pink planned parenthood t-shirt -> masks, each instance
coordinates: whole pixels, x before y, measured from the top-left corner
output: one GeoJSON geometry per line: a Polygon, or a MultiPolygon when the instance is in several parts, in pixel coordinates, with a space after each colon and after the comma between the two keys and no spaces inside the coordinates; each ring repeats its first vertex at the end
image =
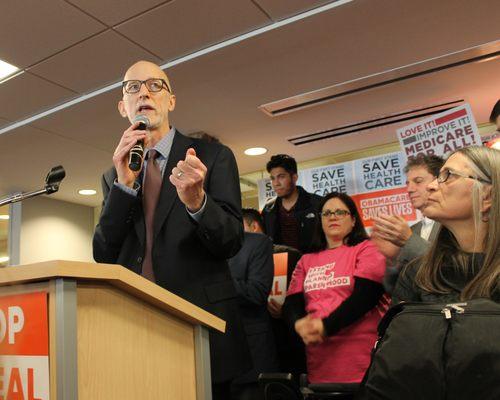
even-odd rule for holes
{"type": "MultiPolygon", "coordinates": [[[[353,247],[343,245],[337,248],[304,255],[299,261],[293,274],[287,295],[299,293],[304,293],[306,312],[314,317],[323,319],[329,315],[346,299],[351,295],[356,277],[363,278],[382,283],[385,270],[385,258],[368,239],[353,247]]],[[[360,382],[369,364],[371,351],[377,339],[377,325],[387,308],[388,302],[383,297],[378,306],[371,310],[360,319],[332,336],[325,339],[323,343],[306,346],[308,379],[312,383],[325,383],[329,382],[344,383],[360,382]]]]}

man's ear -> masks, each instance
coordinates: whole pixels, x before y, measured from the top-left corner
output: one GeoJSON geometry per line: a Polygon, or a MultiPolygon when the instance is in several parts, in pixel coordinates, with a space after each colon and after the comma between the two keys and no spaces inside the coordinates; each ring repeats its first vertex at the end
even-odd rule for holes
{"type": "Polygon", "coordinates": [[[298,174],[294,173],[290,176],[292,176],[292,180],[294,184],[294,186],[297,182],[298,178],[298,174]]]}
{"type": "Polygon", "coordinates": [[[125,108],[123,100],[120,100],[117,105],[118,110],[120,114],[123,118],[127,118],[127,114],[125,108]]]}
{"type": "Polygon", "coordinates": [[[169,96],[168,111],[171,112],[175,109],[176,101],[176,96],[173,94],[172,94],[169,96]]]}
{"type": "Polygon", "coordinates": [[[256,221],[252,221],[251,226],[253,234],[254,233],[259,233],[260,229],[259,230],[259,225],[256,221]]]}

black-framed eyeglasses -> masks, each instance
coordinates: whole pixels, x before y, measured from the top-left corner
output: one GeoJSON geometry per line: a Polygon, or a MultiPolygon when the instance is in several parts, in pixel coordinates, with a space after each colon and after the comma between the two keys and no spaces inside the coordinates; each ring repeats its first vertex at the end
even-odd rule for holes
{"type": "Polygon", "coordinates": [[[346,216],[351,214],[349,211],[340,209],[331,210],[329,209],[325,209],[327,210],[323,210],[320,214],[322,217],[327,218],[331,216],[334,216],[340,219],[345,218],[346,216]]]}
{"type": "Polygon", "coordinates": [[[460,177],[473,179],[485,183],[491,183],[490,181],[477,177],[472,176],[448,169],[444,169],[439,172],[439,173],[436,179],[438,183],[444,183],[448,180],[451,175],[459,176],[460,177]]]}
{"type": "Polygon", "coordinates": [[[128,94],[134,94],[139,92],[143,83],[146,87],[150,92],[160,92],[164,87],[170,94],[171,92],[170,88],[165,80],[160,78],[152,78],[145,80],[131,80],[123,81],[122,86],[123,90],[128,94]]]}

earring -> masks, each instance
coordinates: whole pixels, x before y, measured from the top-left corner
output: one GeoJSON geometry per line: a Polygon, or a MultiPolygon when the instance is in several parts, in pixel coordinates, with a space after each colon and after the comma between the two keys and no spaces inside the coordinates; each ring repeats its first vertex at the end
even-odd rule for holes
{"type": "Polygon", "coordinates": [[[488,213],[485,213],[481,215],[481,221],[486,223],[487,221],[488,223],[489,219],[488,213]]]}

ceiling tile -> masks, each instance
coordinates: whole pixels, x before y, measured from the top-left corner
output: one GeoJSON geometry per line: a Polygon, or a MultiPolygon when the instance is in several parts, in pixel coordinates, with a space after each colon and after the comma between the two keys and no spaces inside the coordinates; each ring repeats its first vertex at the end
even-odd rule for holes
{"type": "Polygon", "coordinates": [[[150,9],[160,4],[172,0],[143,0],[139,1],[135,0],[108,0],[104,1],[100,0],[69,0],[69,2],[92,15],[109,26],[112,26],[123,21],[150,9]]]}
{"type": "Polygon", "coordinates": [[[121,79],[126,69],[135,62],[142,59],[158,62],[160,60],[110,29],[108,30],[74,46],[29,69],[34,74],[38,75],[81,93],[90,91],[121,79]]]}
{"type": "Polygon", "coordinates": [[[14,121],[19,119],[49,108],[55,104],[61,103],[76,95],[75,93],[33,75],[29,73],[25,72],[5,82],[0,85],[0,117],[14,121]]]}
{"type": "Polygon", "coordinates": [[[270,23],[270,21],[261,10],[250,1],[218,0],[184,0],[170,2],[116,27],[117,30],[154,53],[159,55],[164,60],[171,60],[255,29],[270,23]]]}
{"type": "Polygon", "coordinates": [[[1,128],[8,125],[8,124],[12,123],[12,121],[2,118],[0,118],[0,128],[1,128]]]}
{"type": "Polygon", "coordinates": [[[66,176],[61,185],[59,192],[50,197],[94,206],[99,205],[101,196],[94,196],[86,198],[77,194],[77,190],[83,188],[92,188],[100,192],[100,178],[103,172],[111,166],[111,155],[82,144],[44,132],[29,126],[25,126],[0,136],[0,170],[9,172],[9,180],[0,179],[0,197],[20,191],[31,191],[43,188],[46,175],[51,168],[57,165],[61,165],[65,168],[66,176]],[[21,153],[14,149],[23,149],[21,153]]]}
{"type": "Polygon", "coordinates": [[[312,9],[328,3],[332,3],[339,0],[267,0],[253,0],[268,14],[275,21],[281,20],[286,18],[312,9]]]}
{"type": "Polygon", "coordinates": [[[50,115],[42,119],[33,122],[33,126],[52,132],[72,140],[112,153],[117,145],[123,131],[129,126],[128,121],[121,117],[117,109],[117,104],[121,96],[121,91],[117,89],[96,97],[84,101],[62,111],[50,115]]]}
{"type": "MultiPolygon", "coordinates": [[[[261,35],[169,69],[170,76],[177,95],[177,106],[172,119],[176,126],[187,131],[202,130],[217,136],[235,151],[241,172],[253,171],[263,167],[266,157],[249,158],[241,154],[245,147],[261,146],[268,147],[271,153],[292,151],[301,161],[351,149],[360,144],[358,135],[354,140],[344,137],[331,142],[297,148],[287,143],[286,138],[305,133],[314,132],[396,112],[423,106],[448,98],[455,100],[463,87],[480,122],[488,107],[479,104],[479,100],[498,93],[500,75],[493,72],[492,61],[474,65],[465,74],[454,74],[455,69],[446,70],[443,75],[457,78],[450,79],[449,86],[444,86],[444,78],[431,74],[422,79],[387,85],[384,90],[368,91],[274,118],[269,118],[257,109],[260,104],[396,68],[419,60],[423,60],[491,41],[498,37],[494,24],[485,26],[481,15],[486,15],[486,4],[480,11],[477,4],[468,4],[466,9],[454,11],[451,15],[441,12],[436,14],[437,21],[418,18],[427,13],[425,7],[406,2],[399,10],[388,6],[391,13],[378,11],[384,23],[366,28],[377,13],[377,5],[369,2],[357,7],[356,2],[261,35]],[[468,24],[452,25],[451,20],[462,21],[469,15],[468,24]],[[474,83],[465,85],[465,76],[478,78],[474,83]],[[491,72],[475,77],[476,71],[487,69],[491,72]],[[425,33],[421,26],[425,23],[425,33]],[[420,85],[413,82],[426,82],[420,85]]],[[[392,127],[386,133],[367,134],[366,147],[396,139],[392,127]]]]}
{"type": "Polygon", "coordinates": [[[64,1],[59,0],[43,1],[43,5],[39,0],[18,0],[9,2],[8,7],[6,3],[2,8],[2,22],[0,26],[0,35],[2,42],[0,49],[0,58],[22,69],[27,67],[104,29],[104,25],[64,1]]]}

